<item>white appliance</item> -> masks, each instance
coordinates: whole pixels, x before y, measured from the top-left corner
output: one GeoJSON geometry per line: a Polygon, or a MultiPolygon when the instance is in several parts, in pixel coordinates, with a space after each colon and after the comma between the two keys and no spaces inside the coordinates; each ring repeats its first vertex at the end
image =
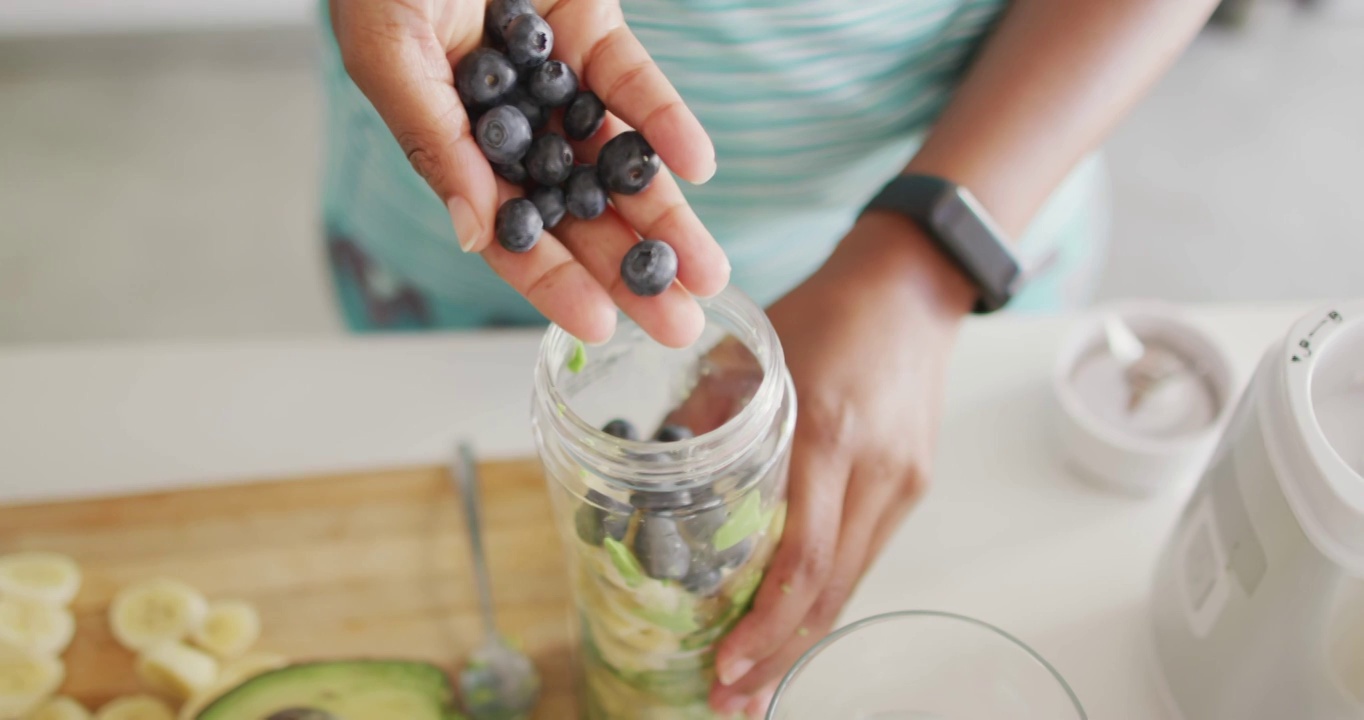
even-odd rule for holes
{"type": "Polygon", "coordinates": [[[1173,533],[1158,567],[1152,602],[1155,655],[1168,698],[1184,720],[1339,720],[1364,718],[1364,570],[1364,300],[1336,304],[1304,317],[1266,353],[1173,533]]]}

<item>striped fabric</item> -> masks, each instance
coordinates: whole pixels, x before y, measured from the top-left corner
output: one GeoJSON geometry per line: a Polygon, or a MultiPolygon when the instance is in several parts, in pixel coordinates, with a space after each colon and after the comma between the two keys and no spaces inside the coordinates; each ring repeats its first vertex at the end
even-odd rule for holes
{"type": "MultiPolygon", "coordinates": [[[[762,303],[771,302],[817,269],[849,227],[858,208],[906,164],[1003,6],[998,0],[622,0],[628,22],[707,129],[716,145],[719,171],[702,187],[683,186],[689,201],[730,256],[736,285],[762,303]]],[[[330,35],[325,60],[329,129],[324,209],[340,297],[350,324],[357,329],[439,326],[451,327],[542,322],[533,309],[492,274],[480,260],[460,253],[443,207],[410,168],[377,114],[346,76],[330,35]]],[[[1050,276],[1038,280],[1014,307],[1048,309],[1083,297],[1103,234],[1102,169],[1096,157],[1081,166],[1056,194],[1021,242],[1024,256],[1061,252],[1050,276]]]]}

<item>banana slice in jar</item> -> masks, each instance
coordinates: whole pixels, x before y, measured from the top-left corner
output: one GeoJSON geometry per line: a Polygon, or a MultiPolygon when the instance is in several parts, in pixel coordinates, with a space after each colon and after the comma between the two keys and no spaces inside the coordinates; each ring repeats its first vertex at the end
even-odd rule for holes
{"type": "Polygon", "coordinates": [[[261,630],[259,615],[254,607],[246,602],[230,600],[211,602],[203,623],[191,632],[190,637],[194,644],[222,659],[237,657],[248,650],[258,640],[261,630]]]}
{"type": "Polygon", "coordinates": [[[150,695],[141,694],[121,697],[110,701],[100,708],[95,716],[95,720],[175,720],[175,716],[169,705],[162,700],[150,695]]]}
{"type": "Polygon", "coordinates": [[[216,660],[207,653],[180,643],[164,643],[145,651],[139,656],[136,667],[137,674],[150,689],[177,699],[184,699],[208,690],[217,682],[219,668],[216,660]]]}
{"type": "Polygon", "coordinates": [[[61,607],[69,605],[79,590],[82,578],[80,569],[74,560],[67,556],[55,553],[39,552],[21,552],[0,557],[0,595],[30,600],[61,607]]]}
{"type": "Polygon", "coordinates": [[[174,580],[160,578],[126,587],[115,595],[109,610],[109,621],[114,637],[127,649],[139,652],[161,644],[179,642],[203,624],[209,605],[201,593],[187,584],[174,580]]]}
{"type": "Polygon", "coordinates": [[[20,718],[34,710],[61,685],[65,678],[65,667],[59,659],[27,652],[14,648],[0,647],[0,718],[20,718]]]}
{"type": "Polygon", "coordinates": [[[85,707],[71,697],[65,696],[56,696],[48,699],[41,704],[27,716],[23,720],[92,720],[92,715],[85,707]]]}
{"type": "Polygon", "coordinates": [[[71,612],[64,608],[21,597],[2,596],[0,600],[0,645],[6,645],[19,650],[42,656],[58,656],[68,647],[75,635],[75,621],[71,612]]]}

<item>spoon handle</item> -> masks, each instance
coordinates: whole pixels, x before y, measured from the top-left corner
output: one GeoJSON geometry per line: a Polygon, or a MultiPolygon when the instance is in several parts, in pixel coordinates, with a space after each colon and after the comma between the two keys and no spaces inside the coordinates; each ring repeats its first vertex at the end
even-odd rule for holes
{"type": "Polygon", "coordinates": [[[475,573],[481,614],[488,638],[495,638],[497,634],[493,608],[490,579],[487,566],[483,541],[477,467],[473,451],[468,442],[460,442],[453,470],[464,507],[472,561],[475,573]]]}

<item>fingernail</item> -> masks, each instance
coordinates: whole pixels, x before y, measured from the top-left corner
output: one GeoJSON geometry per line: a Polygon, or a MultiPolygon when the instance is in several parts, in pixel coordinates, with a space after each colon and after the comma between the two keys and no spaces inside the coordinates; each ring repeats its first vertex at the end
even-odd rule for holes
{"type": "Polygon", "coordinates": [[[744,658],[739,658],[728,663],[719,669],[718,676],[722,685],[731,685],[749,672],[754,667],[754,662],[744,658]]]}
{"type": "Polygon", "coordinates": [[[454,197],[448,203],[447,207],[452,220],[457,240],[462,250],[467,253],[473,250],[482,230],[481,225],[472,207],[462,197],[454,197]]]}
{"type": "Polygon", "coordinates": [[[695,184],[700,185],[706,183],[714,177],[718,169],[717,161],[713,156],[708,160],[708,164],[703,167],[701,173],[696,179],[695,184]]]}

